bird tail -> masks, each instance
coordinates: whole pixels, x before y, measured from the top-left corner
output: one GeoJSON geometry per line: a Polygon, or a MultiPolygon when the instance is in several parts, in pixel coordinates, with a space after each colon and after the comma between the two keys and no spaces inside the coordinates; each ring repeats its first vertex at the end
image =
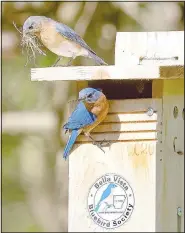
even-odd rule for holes
{"type": "Polygon", "coordinates": [[[72,149],[73,145],[75,142],[78,135],[79,135],[78,130],[73,130],[69,139],[64,150],[64,152],[63,156],[65,159],[66,160],[68,155],[69,155],[70,150],[72,149]]]}
{"type": "Polygon", "coordinates": [[[109,65],[105,62],[99,57],[94,53],[93,53],[90,51],[88,51],[89,57],[93,59],[94,61],[95,59],[95,62],[99,65],[109,65]]]}
{"type": "Polygon", "coordinates": [[[101,203],[100,201],[96,206],[95,211],[96,213],[99,209],[100,207],[100,203],[101,203]]]}

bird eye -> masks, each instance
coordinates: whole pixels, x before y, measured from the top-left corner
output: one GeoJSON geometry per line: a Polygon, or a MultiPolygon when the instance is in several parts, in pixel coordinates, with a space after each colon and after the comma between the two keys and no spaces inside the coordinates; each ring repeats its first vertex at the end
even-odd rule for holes
{"type": "Polygon", "coordinates": [[[92,93],[86,96],[89,98],[93,97],[92,96],[92,93]]]}
{"type": "Polygon", "coordinates": [[[32,29],[33,29],[33,25],[31,25],[27,28],[32,29]]]}

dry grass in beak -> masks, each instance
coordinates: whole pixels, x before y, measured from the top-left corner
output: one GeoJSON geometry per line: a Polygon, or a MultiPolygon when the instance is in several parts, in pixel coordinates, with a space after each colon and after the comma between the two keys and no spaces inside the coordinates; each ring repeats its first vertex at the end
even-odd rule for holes
{"type": "Polygon", "coordinates": [[[25,65],[25,67],[32,58],[35,64],[36,54],[37,53],[38,53],[45,56],[47,55],[39,48],[42,46],[39,41],[37,37],[35,35],[27,34],[24,33],[19,30],[14,22],[13,23],[14,26],[20,34],[22,38],[21,39],[21,45],[23,49],[22,51],[22,53],[24,49],[26,49],[27,55],[27,61],[25,65]]]}

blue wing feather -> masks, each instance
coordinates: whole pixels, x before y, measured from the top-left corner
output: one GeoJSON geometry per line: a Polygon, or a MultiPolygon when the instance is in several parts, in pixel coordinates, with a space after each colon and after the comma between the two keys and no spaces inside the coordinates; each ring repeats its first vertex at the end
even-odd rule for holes
{"type": "Polygon", "coordinates": [[[93,114],[87,110],[83,102],[80,102],[77,106],[75,110],[74,110],[69,118],[67,123],[62,127],[65,129],[71,129],[69,130],[79,129],[87,125],[93,124],[95,121],[97,117],[93,114]]]}
{"type": "Polygon", "coordinates": [[[96,55],[96,54],[86,43],[75,31],[66,25],[58,22],[56,24],[56,31],[66,38],[78,44],[92,53],[96,55]]]}
{"type": "Polygon", "coordinates": [[[66,160],[68,156],[70,151],[72,148],[76,140],[76,137],[77,139],[79,132],[78,134],[78,130],[72,130],[71,136],[70,137],[64,149],[64,152],[63,156],[66,160]]]}

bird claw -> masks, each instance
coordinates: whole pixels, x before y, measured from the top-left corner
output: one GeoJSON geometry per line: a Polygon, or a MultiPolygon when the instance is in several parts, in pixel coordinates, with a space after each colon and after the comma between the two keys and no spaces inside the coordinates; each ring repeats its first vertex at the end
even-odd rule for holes
{"type": "Polygon", "coordinates": [[[66,67],[71,66],[71,62],[70,64],[66,63],[68,64],[56,65],[50,66],[53,67],[66,67]]]}
{"type": "Polygon", "coordinates": [[[73,59],[72,59],[66,64],[64,65],[67,66],[67,67],[72,65],[73,59]]]}
{"type": "Polygon", "coordinates": [[[105,146],[110,146],[110,142],[105,140],[104,138],[104,140],[100,142],[100,146],[104,147],[105,146]]]}
{"type": "Polygon", "coordinates": [[[105,152],[101,146],[102,145],[98,145],[99,148],[105,153],[105,152]]]}
{"type": "Polygon", "coordinates": [[[106,146],[110,146],[110,142],[105,140],[105,138],[103,141],[99,142],[93,142],[93,145],[97,145],[97,144],[102,147],[106,146]]]}
{"type": "Polygon", "coordinates": [[[66,67],[71,66],[72,63],[75,57],[73,57],[65,64],[57,65],[58,63],[61,59],[61,57],[59,57],[51,67],[66,67]]]}
{"type": "Polygon", "coordinates": [[[102,147],[101,144],[102,143],[96,142],[95,141],[91,143],[94,145],[95,145],[105,153],[105,152],[102,147]]]}
{"type": "Polygon", "coordinates": [[[110,146],[110,142],[105,140],[105,138],[103,141],[99,142],[93,141],[92,144],[98,146],[105,154],[105,152],[102,147],[106,146],[110,146]]]}

